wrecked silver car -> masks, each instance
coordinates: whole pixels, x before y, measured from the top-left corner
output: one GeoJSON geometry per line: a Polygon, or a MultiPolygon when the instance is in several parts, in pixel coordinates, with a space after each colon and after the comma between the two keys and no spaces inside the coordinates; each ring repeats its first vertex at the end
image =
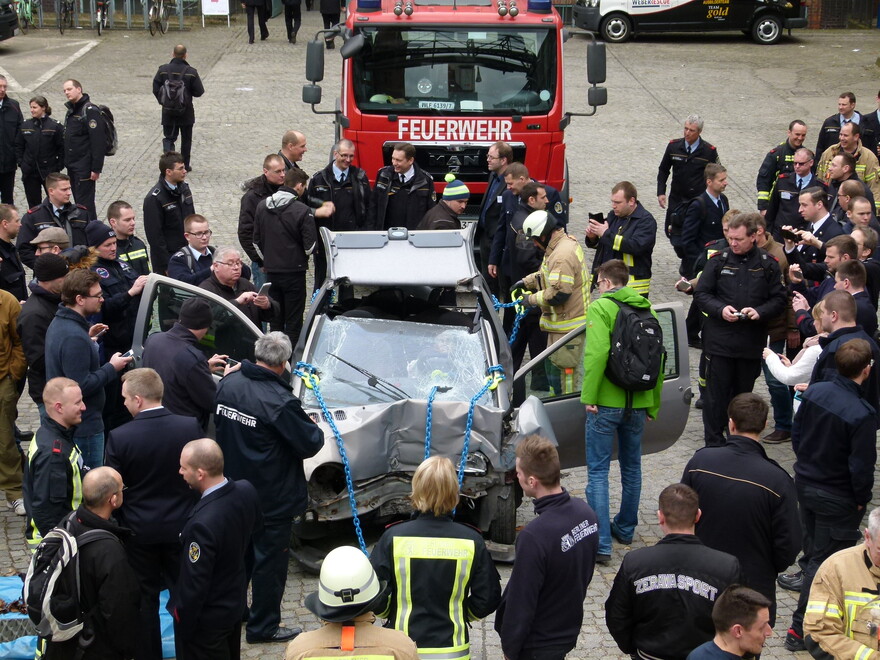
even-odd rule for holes
{"type": "MultiPolygon", "coordinates": [[[[521,496],[515,477],[515,447],[523,436],[539,432],[557,442],[564,469],[584,465],[584,409],[577,392],[559,393],[532,389],[532,373],[545,383],[551,355],[571,342],[582,343],[584,327],[571,331],[562,341],[533,357],[514,375],[506,336],[491,296],[473,260],[471,228],[454,231],[331,232],[322,228],[329,275],[313,298],[293,358],[293,391],[326,437],[322,450],[304,463],[310,498],[308,510],[294,526],[298,539],[352,535],[352,501],[361,520],[387,521],[408,514],[411,474],[427,455],[445,455],[461,468],[462,502],[455,514],[486,531],[491,540],[506,544],[514,542],[516,511],[521,496]]],[[[147,334],[172,326],[183,300],[197,294],[212,303],[215,321],[202,343],[206,354],[225,353],[237,360],[253,358],[253,342],[261,332],[233,306],[203,289],[151,274],[140,307],[135,346],[137,355],[147,334]]],[[[654,305],[664,331],[667,357],[660,417],[646,428],[643,453],[661,451],[676,441],[684,429],[691,399],[683,308],[677,303],[654,305]]],[[[582,367],[577,366],[573,382],[580,382],[582,367]]]]}

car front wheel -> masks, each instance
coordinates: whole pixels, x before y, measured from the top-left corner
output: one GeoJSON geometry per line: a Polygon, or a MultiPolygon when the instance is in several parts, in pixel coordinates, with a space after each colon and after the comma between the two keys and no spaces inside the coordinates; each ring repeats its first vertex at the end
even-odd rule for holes
{"type": "Polygon", "coordinates": [[[600,30],[603,40],[607,42],[618,43],[624,42],[628,40],[632,37],[632,24],[629,18],[622,14],[612,14],[603,20],[600,30]]]}
{"type": "Polygon", "coordinates": [[[751,34],[754,41],[760,44],[769,45],[775,44],[781,39],[783,27],[781,19],[777,16],[773,14],[763,14],[756,19],[752,25],[751,34]]]}

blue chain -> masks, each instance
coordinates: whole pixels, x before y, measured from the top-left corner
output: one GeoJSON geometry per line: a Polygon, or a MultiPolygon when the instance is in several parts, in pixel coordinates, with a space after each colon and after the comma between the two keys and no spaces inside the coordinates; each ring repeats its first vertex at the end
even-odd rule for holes
{"type": "Polygon", "coordinates": [[[427,403],[426,430],[424,460],[426,460],[430,457],[431,447],[432,410],[434,399],[440,387],[441,386],[434,385],[428,398],[427,403]]]}
{"type": "Polygon", "coordinates": [[[470,402],[467,419],[463,445],[458,472],[459,489],[461,489],[463,481],[465,467],[469,451],[469,447],[475,406],[478,400],[488,391],[497,387],[498,383],[506,378],[502,365],[494,365],[487,368],[488,376],[482,387],[473,397],[470,402]]]}
{"type": "Polygon", "coordinates": [[[517,336],[521,320],[528,314],[528,309],[521,305],[521,298],[508,303],[503,303],[498,300],[496,296],[492,295],[493,305],[497,313],[499,309],[519,306],[523,308],[522,311],[517,311],[509,338],[508,343],[512,345],[517,336]]]}
{"type": "Polygon", "coordinates": [[[292,373],[301,378],[313,391],[322,411],[323,416],[329,425],[334,434],[339,453],[342,460],[352,515],[353,523],[360,548],[366,556],[368,554],[359,519],[355,497],[353,491],[353,482],[351,474],[350,465],[341,435],[336,425],[333,417],[330,413],[320,392],[319,381],[316,375],[317,369],[311,364],[304,362],[297,362],[296,368],[292,373]]]}

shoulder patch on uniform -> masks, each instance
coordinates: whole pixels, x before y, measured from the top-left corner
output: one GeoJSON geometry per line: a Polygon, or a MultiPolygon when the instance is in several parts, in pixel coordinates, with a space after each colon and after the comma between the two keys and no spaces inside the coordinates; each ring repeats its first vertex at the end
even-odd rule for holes
{"type": "Polygon", "coordinates": [[[87,207],[81,204],[75,204],[75,206],[76,208],[88,211],[87,207]]]}
{"type": "Polygon", "coordinates": [[[780,173],[778,176],[779,179],[788,178],[790,177],[789,173],[780,173]]]}
{"type": "Polygon", "coordinates": [[[769,153],[772,154],[776,153],[777,149],[775,147],[771,149],[769,153]]]}
{"type": "Polygon", "coordinates": [[[36,212],[41,206],[42,205],[38,205],[28,209],[27,213],[31,214],[36,212]]]}
{"type": "Polygon", "coordinates": [[[160,193],[160,189],[161,188],[157,187],[153,189],[150,194],[152,196],[156,196],[160,193]]]}
{"type": "Polygon", "coordinates": [[[709,257],[711,259],[713,259],[719,256],[720,255],[725,254],[726,256],[726,252],[725,252],[720,251],[716,252],[709,257]]]}
{"type": "Polygon", "coordinates": [[[97,121],[93,119],[89,121],[88,124],[91,129],[93,129],[97,128],[97,121]]]}
{"type": "Polygon", "coordinates": [[[557,214],[561,214],[563,211],[563,206],[561,201],[557,201],[554,206],[554,210],[557,214]]]}
{"type": "Polygon", "coordinates": [[[717,150],[715,149],[717,148],[713,145],[709,145],[709,149],[713,151],[717,150]]]}
{"type": "Polygon", "coordinates": [[[107,269],[102,267],[99,267],[95,269],[96,274],[98,274],[100,278],[105,279],[109,278],[110,274],[108,270],[107,269]]]}
{"type": "Polygon", "coordinates": [[[177,257],[183,257],[185,256],[185,252],[184,250],[180,250],[172,254],[172,258],[177,257]]]}
{"type": "Polygon", "coordinates": [[[763,258],[766,259],[769,257],[775,261],[779,261],[777,257],[770,253],[765,251],[764,255],[763,253],[763,258]]]}
{"type": "Polygon", "coordinates": [[[199,560],[200,556],[200,547],[197,542],[193,542],[189,544],[188,552],[188,556],[191,563],[195,563],[199,560]]]}

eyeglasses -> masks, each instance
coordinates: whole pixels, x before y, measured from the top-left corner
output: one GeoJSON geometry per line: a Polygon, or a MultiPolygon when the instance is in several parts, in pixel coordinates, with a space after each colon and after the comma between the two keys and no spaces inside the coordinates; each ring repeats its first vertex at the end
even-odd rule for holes
{"type": "Polygon", "coordinates": [[[186,232],[187,235],[194,236],[198,238],[206,238],[212,236],[212,230],[205,230],[207,231],[195,232],[186,232]]]}
{"type": "Polygon", "coordinates": [[[501,158],[496,156],[487,155],[487,161],[490,160],[498,160],[501,158]]]}
{"type": "Polygon", "coordinates": [[[95,295],[83,295],[80,297],[87,298],[92,298],[104,300],[104,296],[102,292],[101,294],[95,295]]]}
{"type": "Polygon", "coordinates": [[[803,161],[799,162],[797,161],[793,161],[793,164],[801,166],[809,164],[810,161],[803,161]]]}
{"type": "Polygon", "coordinates": [[[242,268],[243,264],[241,261],[233,262],[223,262],[217,261],[215,263],[227,266],[234,269],[238,268],[242,268]]]}

